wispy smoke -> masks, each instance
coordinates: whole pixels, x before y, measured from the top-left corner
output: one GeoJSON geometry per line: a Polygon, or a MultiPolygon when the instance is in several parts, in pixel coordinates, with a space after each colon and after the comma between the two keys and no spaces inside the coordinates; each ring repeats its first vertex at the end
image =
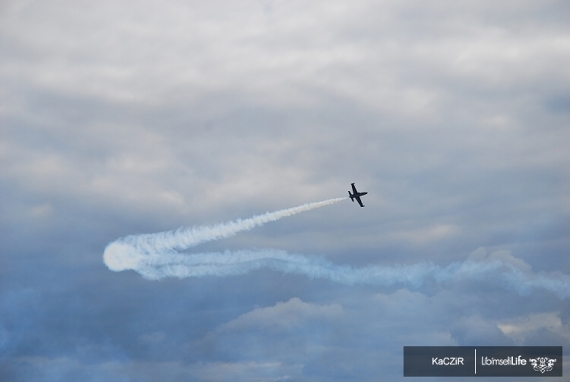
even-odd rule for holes
{"type": "Polygon", "coordinates": [[[204,242],[216,240],[233,236],[242,231],[250,230],[256,227],[282,218],[328,205],[347,199],[347,197],[330,199],[319,202],[307,203],[297,207],[270,212],[245,219],[241,219],[231,222],[223,223],[212,226],[201,226],[189,228],[181,228],[177,230],[150,234],[131,235],[114,241],[107,246],[104,253],[104,262],[112,271],[120,271],[128,269],[137,269],[139,263],[159,263],[164,259],[186,249],[204,242]]]}
{"type": "Polygon", "coordinates": [[[105,250],[104,262],[112,271],[134,270],[146,278],[155,280],[167,277],[179,277],[226,276],[244,274],[257,269],[266,268],[282,273],[304,275],[313,279],[324,279],[347,285],[380,285],[387,286],[400,284],[418,287],[427,282],[445,283],[476,280],[498,284],[524,295],[536,288],[552,292],[562,299],[570,297],[570,277],[561,273],[537,274],[522,260],[512,256],[506,251],[500,251],[487,255],[484,249],[479,249],[464,262],[456,262],[444,267],[424,262],[411,265],[393,266],[370,266],[358,268],[335,264],[323,258],[293,254],[273,249],[232,251],[234,252],[185,254],[180,251],[203,242],[232,236],[241,231],[287,216],[337,202],[346,198],[338,198],[256,216],[248,219],[211,226],[206,226],[161,233],[129,236],[110,243],[105,250]]]}

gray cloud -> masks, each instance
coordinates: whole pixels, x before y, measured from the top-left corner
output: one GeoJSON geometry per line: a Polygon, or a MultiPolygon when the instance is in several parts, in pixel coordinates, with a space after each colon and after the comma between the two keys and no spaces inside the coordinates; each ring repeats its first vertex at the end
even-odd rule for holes
{"type": "Polygon", "coordinates": [[[238,2],[75,2],[55,1],[3,1],[0,10],[0,379],[13,380],[184,380],[377,380],[379,374],[394,381],[401,378],[401,349],[403,345],[568,344],[569,309],[555,294],[533,287],[527,296],[493,275],[441,285],[428,279],[419,287],[399,284],[349,286],[263,269],[225,278],[145,280],[133,272],[111,273],[100,260],[106,244],[126,235],[166,231],[182,226],[209,225],[345,194],[351,181],[369,192],[364,210],[347,203],[282,220],[223,241],[201,244],[200,253],[272,248],[354,268],[404,267],[427,261],[442,269],[453,263],[500,261],[526,277],[566,279],[570,273],[568,224],[569,158],[567,147],[569,64],[568,5],[563,1],[502,3],[492,2],[312,2],[256,1],[238,2]]]}

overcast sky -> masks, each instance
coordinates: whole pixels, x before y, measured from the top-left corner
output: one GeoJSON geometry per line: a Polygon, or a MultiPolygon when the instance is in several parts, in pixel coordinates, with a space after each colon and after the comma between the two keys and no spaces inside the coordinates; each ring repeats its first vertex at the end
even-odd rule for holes
{"type": "Polygon", "coordinates": [[[0,2],[0,381],[403,381],[403,345],[557,345],[570,349],[570,3],[564,1],[341,1],[253,0],[249,1],[7,0],[0,2]],[[347,272],[395,271],[400,277],[353,283],[261,266],[239,274],[149,280],[133,270],[114,272],[102,261],[107,244],[125,236],[221,223],[331,198],[345,197],[352,181],[366,194],[363,209],[348,199],[185,250],[182,254],[232,255],[241,251],[276,252],[347,272]]]}

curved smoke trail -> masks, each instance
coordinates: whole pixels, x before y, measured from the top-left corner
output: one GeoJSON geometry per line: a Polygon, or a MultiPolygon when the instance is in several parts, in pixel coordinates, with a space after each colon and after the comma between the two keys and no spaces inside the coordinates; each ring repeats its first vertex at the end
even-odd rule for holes
{"type": "Polygon", "coordinates": [[[241,219],[231,222],[223,223],[212,226],[201,226],[189,228],[181,228],[177,230],[150,234],[131,235],[114,241],[107,246],[104,253],[104,262],[112,271],[119,271],[127,269],[133,269],[139,262],[158,261],[161,257],[173,254],[204,242],[216,240],[233,236],[242,231],[250,230],[256,227],[278,219],[335,203],[347,199],[347,197],[330,199],[324,201],[304,204],[300,206],[271,212],[245,219],[241,219]]]}
{"type": "Polygon", "coordinates": [[[203,226],[153,234],[134,235],[119,239],[109,244],[104,251],[104,262],[112,271],[134,270],[146,278],[155,280],[167,277],[193,277],[241,275],[257,269],[266,268],[286,274],[301,274],[313,279],[324,279],[347,285],[388,285],[403,284],[418,287],[429,281],[440,283],[468,280],[491,281],[524,295],[535,289],[548,290],[562,299],[570,297],[570,277],[560,273],[534,273],[528,264],[504,251],[495,252],[488,256],[480,254],[463,262],[456,262],[444,267],[425,262],[400,266],[370,266],[357,268],[346,265],[338,265],[319,257],[309,257],[272,249],[236,251],[232,252],[183,254],[179,251],[204,242],[232,236],[243,230],[248,230],[277,219],[337,202],[346,198],[337,198],[256,216],[249,219],[209,226],[203,226]]]}

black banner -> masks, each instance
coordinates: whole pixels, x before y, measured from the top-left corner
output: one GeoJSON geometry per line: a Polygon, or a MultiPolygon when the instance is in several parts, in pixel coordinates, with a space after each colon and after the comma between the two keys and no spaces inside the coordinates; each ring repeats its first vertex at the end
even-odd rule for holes
{"type": "Polygon", "coordinates": [[[534,377],[562,377],[562,346],[483,346],[479,347],[467,346],[404,346],[404,377],[436,376],[443,377],[475,376],[480,377],[503,376],[534,377]]]}

